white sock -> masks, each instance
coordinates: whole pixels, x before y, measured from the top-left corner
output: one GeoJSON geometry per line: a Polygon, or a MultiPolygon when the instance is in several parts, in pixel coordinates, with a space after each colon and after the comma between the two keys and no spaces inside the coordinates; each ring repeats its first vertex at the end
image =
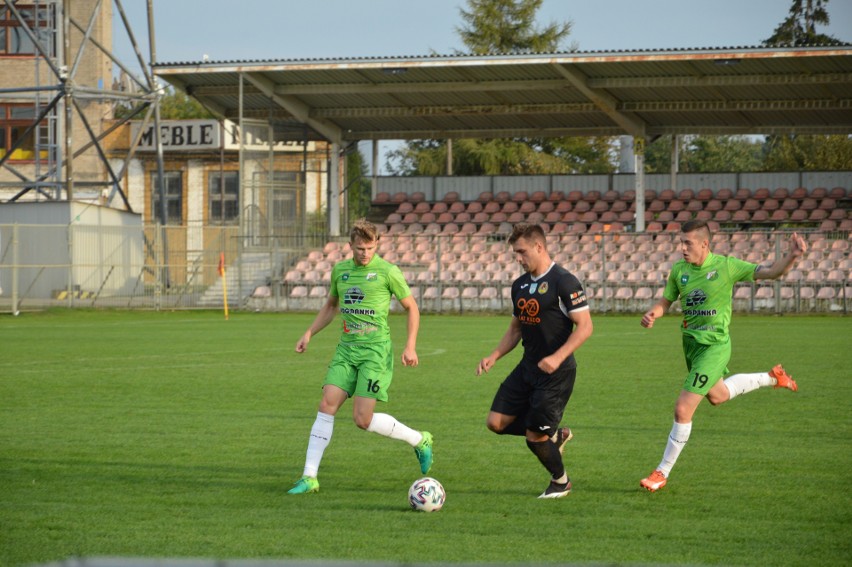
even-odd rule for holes
{"type": "Polygon", "coordinates": [[[670,433],[661,463],[657,468],[667,477],[668,477],[680,454],[689,438],[692,426],[692,422],[684,424],[674,422],[672,429],[670,433]]]}
{"type": "Polygon", "coordinates": [[[334,421],[334,416],[322,412],[318,412],[317,417],[311,429],[307,451],[306,459],[303,476],[317,477],[318,470],[324,451],[329,444],[332,436],[334,421]]]}
{"type": "Polygon", "coordinates": [[[767,372],[759,373],[735,374],[725,379],[724,382],[729,391],[729,400],[735,397],[755,390],[761,387],[774,386],[778,381],[767,372]]]}
{"type": "Polygon", "coordinates": [[[376,433],[390,438],[404,441],[413,447],[417,446],[422,439],[422,434],[418,431],[412,429],[398,421],[393,417],[387,414],[379,413],[374,413],[373,417],[367,429],[367,431],[376,433]]]}

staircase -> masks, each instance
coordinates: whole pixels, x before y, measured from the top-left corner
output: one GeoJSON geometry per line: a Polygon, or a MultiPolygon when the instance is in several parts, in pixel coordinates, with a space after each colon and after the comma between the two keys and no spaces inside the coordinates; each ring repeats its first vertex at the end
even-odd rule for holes
{"type": "MultiPolygon", "coordinates": [[[[226,266],[226,279],[228,295],[228,304],[230,308],[239,308],[243,306],[256,287],[268,284],[274,277],[276,266],[270,264],[277,264],[275,257],[268,252],[244,252],[234,264],[226,266]]],[[[207,288],[203,295],[199,298],[198,305],[202,307],[218,308],[223,305],[223,278],[217,278],[215,283],[207,288]]]]}

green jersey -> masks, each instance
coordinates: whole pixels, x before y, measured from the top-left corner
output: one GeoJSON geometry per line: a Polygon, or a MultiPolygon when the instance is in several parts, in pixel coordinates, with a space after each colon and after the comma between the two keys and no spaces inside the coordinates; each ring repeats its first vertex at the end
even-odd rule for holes
{"type": "Polygon", "coordinates": [[[332,269],[330,294],[339,299],[339,310],[342,316],[342,326],[341,343],[360,344],[390,340],[390,331],[387,319],[392,295],[401,300],[409,296],[411,292],[400,269],[395,265],[375,255],[366,266],[357,265],[352,258],[336,263],[332,269]]]}
{"type": "Polygon", "coordinates": [[[754,275],[757,265],[733,257],[721,256],[710,253],[700,267],[682,260],[674,264],[668,278],[664,293],[664,298],[674,303],[680,297],[683,316],[682,332],[701,344],[709,345],[727,342],[729,338],[728,329],[731,318],[733,286],[739,281],[754,281],[754,275]]]}

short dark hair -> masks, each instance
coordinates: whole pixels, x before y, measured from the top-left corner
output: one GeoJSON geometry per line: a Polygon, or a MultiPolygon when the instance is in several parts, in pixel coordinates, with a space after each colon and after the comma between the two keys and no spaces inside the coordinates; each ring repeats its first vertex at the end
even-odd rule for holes
{"type": "Polygon", "coordinates": [[[682,225],[681,230],[682,233],[686,234],[697,231],[702,230],[706,233],[708,240],[712,239],[712,234],[710,228],[706,220],[693,219],[686,222],[682,225]]]}
{"type": "Polygon", "coordinates": [[[514,226],[508,240],[508,244],[513,245],[518,239],[523,238],[527,240],[539,241],[543,244],[546,244],[546,238],[543,230],[538,224],[523,223],[519,223],[514,226]]]}

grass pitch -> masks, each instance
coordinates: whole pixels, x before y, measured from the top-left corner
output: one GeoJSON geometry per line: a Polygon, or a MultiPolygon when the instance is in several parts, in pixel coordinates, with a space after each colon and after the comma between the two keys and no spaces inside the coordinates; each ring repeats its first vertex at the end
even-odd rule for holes
{"type": "MultiPolygon", "coordinates": [[[[150,313],[63,311],[0,318],[0,565],[26,565],[79,557],[179,557],[442,562],[781,565],[849,564],[852,560],[850,416],[852,320],[844,318],[734,316],[732,371],[759,371],[781,361],[800,384],[800,393],[763,389],[716,408],[705,404],[698,410],[692,436],[665,490],[650,495],[637,484],[658,464],[672,420],[673,405],[684,374],[677,315],[666,316],[651,330],[641,329],[638,317],[595,317],[595,334],[579,353],[578,381],[564,420],[576,431],[565,456],[575,490],[567,499],[538,501],[548,477],[520,439],[489,434],[483,425],[495,388],[518,358],[519,350],[504,358],[486,377],[473,376],[478,360],[497,345],[509,316],[424,316],[418,346],[420,368],[397,368],[390,403],[379,407],[408,425],[434,433],[436,462],[431,474],[443,483],[449,496],[442,512],[421,515],[407,509],[406,488],[420,475],[414,453],[407,445],[358,430],[351,421],[351,404],[342,408],[320,471],[321,493],[295,497],[284,493],[301,474],[308,433],[316,413],[322,377],[337,338],[336,324],[315,337],[306,354],[296,355],[293,346],[314,315],[234,313],[229,322],[213,312],[150,313]]],[[[392,317],[398,356],[404,335],[405,317],[392,317]]]]}

